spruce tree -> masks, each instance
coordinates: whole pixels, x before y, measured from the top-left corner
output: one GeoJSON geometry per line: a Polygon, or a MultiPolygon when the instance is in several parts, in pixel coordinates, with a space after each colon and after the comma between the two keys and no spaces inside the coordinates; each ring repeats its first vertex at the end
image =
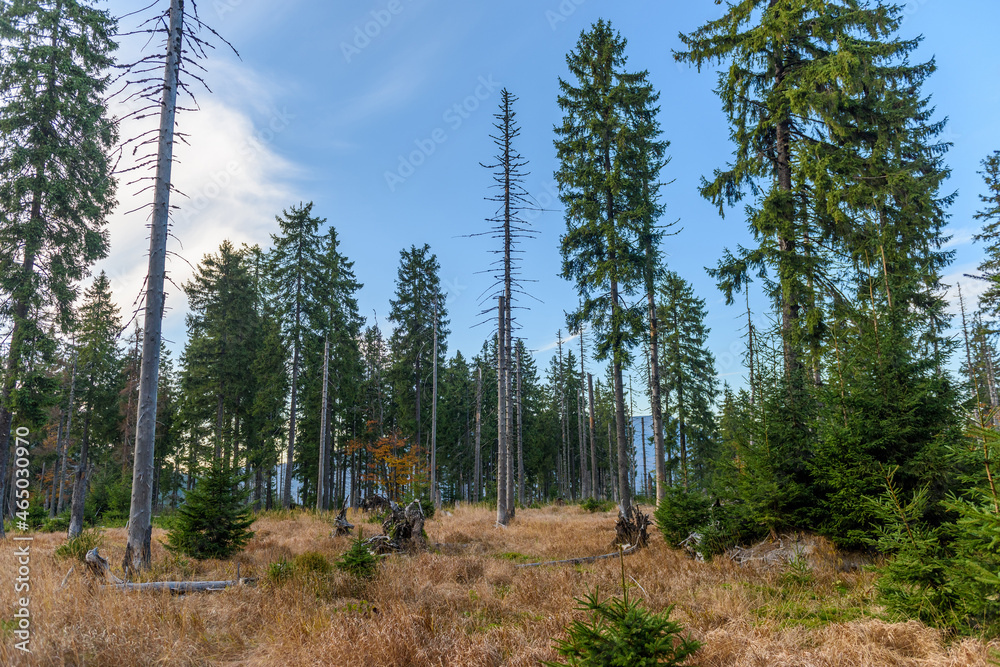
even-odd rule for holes
{"type": "Polygon", "coordinates": [[[76,0],[58,0],[43,2],[13,2],[0,5],[0,23],[8,32],[0,45],[0,208],[5,212],[0,222],[0,291],[10,302],[11,331],[0,393],[0,498],[6,498],[12,414],[15,403],[36,400],[28,395],[39,384],[29,376],[27,359],[51,346],[39,310],[50,307],[63,331],[69,327],[76,286],[92,263],[108,254],[108,240],[104,224],[115,203],[112,150],[117,141],[117,128],[106,109],[106,91],[109,84],[116,25],[110,13],[76,0]]]}
{"type": "Polygon", "coordinates": [[[978,267],[981,276],[990,282],[989,286],[979,298],[980,306],[990,317],[1000,316],[1000,151],[995,151],[981,162],[983,170],[979,172],[983,177],[987,193],[979,195],[984,207],[973,217],[983,222],[982,230],[972,238],[977,241],[986,243],[984,250],[985,257],[978,267]]]}
{"type": "Polygon", "coordinates": [[[258,326],[250,277],[243,255],[228,241],[224,241],[216,254],[206,255],[184,287],[188,300],[189,312],[186,318],[189,338],[185,350],[186,365],[185,372],[189,379],[188,388],[198,394],[203,402],[203,414],[214,422],[214,458],[225,458],[226,464],[238,465],[234,437],[235,423],[247,416],[251,366],[255,354],[253,337],[258,326]]]}
{"type": "Polygon", "coordinates": [[[202,560],[210,558],[224,559],[241,550],[254,534],[249,528],[254,520],[245,502],[247,491],[240,488],[241,475],[216,458],[192,491],[188,493],[183,504],[179,509],[167,537],[165,545],[168,550],[202,560]]]}
{"type": "Polygon", "coordinates": [[[559,104],[565,115],[555,143],[560,166],[555,175],[566,211],[567,230],[561,240],[564,278],[575,282],[583,306],[572,316],[571,329],[578,329],[584,321],[593,325],[598,360],[610,359],[615,400],[618,459],[624,463],[617,469],[621,509],[630,515],[632,496],[626,464],[628,444],[626,431],[622,367],[630,362],[630,350],[640,337],[641,313],[626,297],[641,285],[646,259],[637,238],[643,230],[641,206],[650,200],[639,195],[644,183],[649,186],[650,164],[636,156],[655,142],[654,125],[634,122],[635,118],[643,118],[657,98],[645,72],[626,72],[625,40],[602,19],[581,35],[576,48],[566,58],[573,80],[560,80],[559,104]]]}
{"type": "Polygon", "coordinates": [[[79,457],[74,482],[68,535],[75,538],[83,529],[84,508],[90,473],[89,449],[92,436],[99,445],[109,446],[116,440],[119,414],[120,362],[117,340],[122,328],[118,308],[113,299],[108,278],[103,270],[85,292],[80,315],[80,324],[78,333],[79,365],[78,377],[80,402],[82,407],[79,457]]]}
{"type": "Polygon", "coordinates": [[[704,300],[696,297],[690,284],[674,272],[667,272],[659,286],[660,303],[659,308],[660,332],[663,354],[662,380],[664,393],[673,397],[670,409],[673,413],[675,428],[671,432],[671,438],[676,437],[682,486],[687,488],[696,481],[702,486],[706,480],[708,468],[714,457],[715,427],[713,409],[718,389],[713,355],[707,348],[707,337],[710,330],[705,324],[706,313],[704,300]],[[693,455],[693,462],[689,462],[689,453],[693,455]]]}
{"type": "Polygon", "coordinates": [[[438,336],[438,363],[443,364],[447,350],[448,323],[445,294],[441,287],[438,273],[440,268],[437,258],[431,251],[429,245],[400,250],[400,263],[396,279],[395,298],[391,299],[389,319],[395,326],[390,342],[392,354],[392,373],[394,389],[395,418],[404,433],[412,436],[412,443],[423,448],[424,431],[422,426],[429,421],[430,406],[423,399],[433,366],[433,333],[436,308],[438,336]]]}
{"type": "Polygon", "coordinates": [[[281,233],[272,236],[273,247],[268,258],[271,286],[278,308],[277,314],[292,356],[290,371],[290,402],[285,474],[281,497],[282,506],[288,508],[291,503],[291,483],[297,431],[299,376],[302,366],[301,356],[306,335],[315,330],[315,321],[322,315],[318,310],[314,290],[321,280],[321,247],[317,229],[326,221],[312,215],[313,203],[295,206],[276,217],[281,233]]]}

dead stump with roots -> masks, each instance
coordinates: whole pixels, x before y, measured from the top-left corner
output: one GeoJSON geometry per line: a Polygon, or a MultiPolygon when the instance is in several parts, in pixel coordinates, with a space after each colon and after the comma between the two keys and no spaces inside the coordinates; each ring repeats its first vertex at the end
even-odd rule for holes
{"type": "Polygon", "coordinates": [[[392,501],[387,501],[389,510],[382,523],[383,534],[365,540],[364,545],[375,554],[380,554],[421,551],[427,548],[426,537],[423,530],[425,519],[419,501],[415,500],[405,508],[392,501]]]}
{"type": "Polygon", "coordinates": [[[649,515],[642,513],[636,504],[619,509],[618,518],[615,525],[616,535],[614,545],[622,544],[642,548],[648,544],[648,528],[651,524],[649,515]]]}
{"type": "Polygon", "coordinates": [[[346,507],[341,509],[334,522],[335,529],[334,536],[350,535],[351,531],[354,527],[346,518],[346,507]]]}

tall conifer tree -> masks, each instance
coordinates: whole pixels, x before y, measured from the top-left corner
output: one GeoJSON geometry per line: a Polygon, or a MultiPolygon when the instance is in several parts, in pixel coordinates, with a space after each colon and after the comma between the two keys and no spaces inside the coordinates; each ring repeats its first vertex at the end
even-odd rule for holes
{"type": "Polygon", "coordinates": [[[43,2],[11,2],[0,5],[0,23],[10,31],[0,44],[0,204],[0,289],[12,304],[9,315],[12,326],[0,394],[0,498],[6,498],[11,421],[19,387],[26,391],[36,384],[27,377],[26,360],[47,346],[40,308],[52,307],[62,329],[68,328],[76,282],[83,278],[89,266],[109,252],[105,220],[115,204],[112,151],[117,141],[117,126],[107,115],[105,95],[113,62],[115,22],[110,13],[76,0],[51,0],[43,2]]]}
{"type": "Polygon", "coordinates": [[[630,361],[630,349],[638,341],[642,318],[640,310],[629,303],[628,295],[642,284],[645,257],[638,240],[642,227],[642,183],[648,184],[649,163],[636,156],[656,141],[651,124],[633,122],[647,113],[657,98],[645,72],[626,72],[625,40],[602,19],[581,35],[576,49],[567,56],[572,81],[560,80],[559,104],[565,115],[561,126],[556,126],[556,147],[561,166],[555,174],[566,211],[567,232],[562,236],[563,277],[574,281],[584,305],[572,318],[571,329],[578,329],[584,320],[593,326],[597,359],[611,359],[617,435],[619,500],[622,510],[630,516],[632,496],[627,467],[628,438],[626,426],[622,369],[630,361]]]}

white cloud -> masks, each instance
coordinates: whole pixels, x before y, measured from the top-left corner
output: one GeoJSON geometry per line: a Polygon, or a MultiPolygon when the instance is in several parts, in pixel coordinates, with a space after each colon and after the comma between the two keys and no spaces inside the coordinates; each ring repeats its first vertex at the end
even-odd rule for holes
{"type": "MultiPolygon", "coordinates": [[[[185,134],[187,143],[176,142],[172,178],[175,188],[187,196],[172,195],[173,216],[167,258],[168,285],[167,311],[164,322],[164,336],[179,347],[185,338],[184,319],[187,305],[180,288],[206,253],[216,252],[222,240],[270,245],[269,233],[276,231],[275,215],[299,200],[290,182],[297,174],[296,166],[275,151],[274,140],[295,120],[294,115],[270,102],[267,85],[248,72],[230,64],[223,68],[228,74],[227,96],[200,95],[200,111],[179,113],[176,130],[185,134]]],[[[131,318],[135,300],[142,290],[148,262],[149,208],[125,214],[151,201],[151,190],[139,191],[145,184],[126,185],[137,176],[127,172],[119,182],[119,205],[108,221],[112,249],[108,258],[96,265],[93,272],[106,271],[125,320],[131,318]]],[[[139,121],[129,120],[122,124],[121,137],[129,137],[156,127],[158,116],[139,121]]]]}
{"type": "Polygon", "coordinates": [[[979,299],[989,285],[987,281],[981,280],[970,276],[978,275],[977,264],[969,263],[957,267],[950,273],[943,276],[942,282],[949,286],[946,293],[946,298],[949,304],[949,312],[955,315],[960,314],[959,287],[961,287],[961,297],[964,302],[966,314],[971,315],[977,308],[979,299]]]}

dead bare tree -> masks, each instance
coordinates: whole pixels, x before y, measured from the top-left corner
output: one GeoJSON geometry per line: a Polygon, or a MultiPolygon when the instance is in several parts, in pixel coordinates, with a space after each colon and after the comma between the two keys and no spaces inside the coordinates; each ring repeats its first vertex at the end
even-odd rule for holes
{"type": "MultiPolygon", "coordinates": [[[[513,332],[517,324],[511,314],[518,296],[527,294],[523,289],[516,247],[519,239],[533,236],[534,232],[519,214],[534,207],[523,187],[524,169],[528,162],[513,147],[520,133],[513,107],[518,98],[503,88],[498,113],[494,114],[497,134],[491,136],[498,150],[494,164],[481,166],[493,170],[494,186],[500,192],[486,199],[499,204],[495,216],[487,220],[494,224],[489,231],[477,235],[488,235],[501,240],[501,248],[492,252],[501,256],[489,269],[496,281],[484,292],[483,298],[491,304],[495,299],[502,309],[498,316],[498,323],[502,333],[498,339],[498,387],[503,397],[503,402],[498,398],[498,452],[503,452],[503,457],[498,459],[498,483],[502,475],[505,484],[497,490],[502,495],[506,511],[502,521],[498,514],[499,523],[505,524],[513,516],[516,503],[514,461],[512,439],[514,429],[513,352],[512,348],[513,332]]],[[[484,315],[493,312],[491,307],[483,311],[484,315]]]]}
{"type": "MultiPolygon", "coordinates": [[[[138,90],[125,100],[143,100],[149,103],[131,114],[140,119],[159,107],[159,128],[142,134],[132,140],[134,152],[156,146],[155,154],[151,152],[139,158],[134,169],[156,168],[150,187],[153,191],[149,260],[145,289],[145,307],[131,501],[127,542],[123,565],[126,573],[149,568],[157,395],[159,375],[162,322],[165,301],[164,286],[166,278],[165,266],[171,206],[173,151],[175,137],[183,141],[183,135],[175,132],[178,92],[186,92],[194,100],[192,92],[181,79],[182,73],[204,85],[204,81],[185,65],[201,68],[195,61],[204,57],[211,45],[199,37],[199,30],[206,29],[218,38],[217,33],[198,19],[197,3],[191,0],[193,12],[185,26],[185,0],[171,0],[169,9],[142,24],[137,32],[165,36],[165,52],[145,57],[127,68],[137,78],[128,82],[138,90]],[[157,70],[162,58],[162,79],[144,76],[157,70]]],[[[139,177],[131,183],[144,182],[151,177],[139,177]]]]}

